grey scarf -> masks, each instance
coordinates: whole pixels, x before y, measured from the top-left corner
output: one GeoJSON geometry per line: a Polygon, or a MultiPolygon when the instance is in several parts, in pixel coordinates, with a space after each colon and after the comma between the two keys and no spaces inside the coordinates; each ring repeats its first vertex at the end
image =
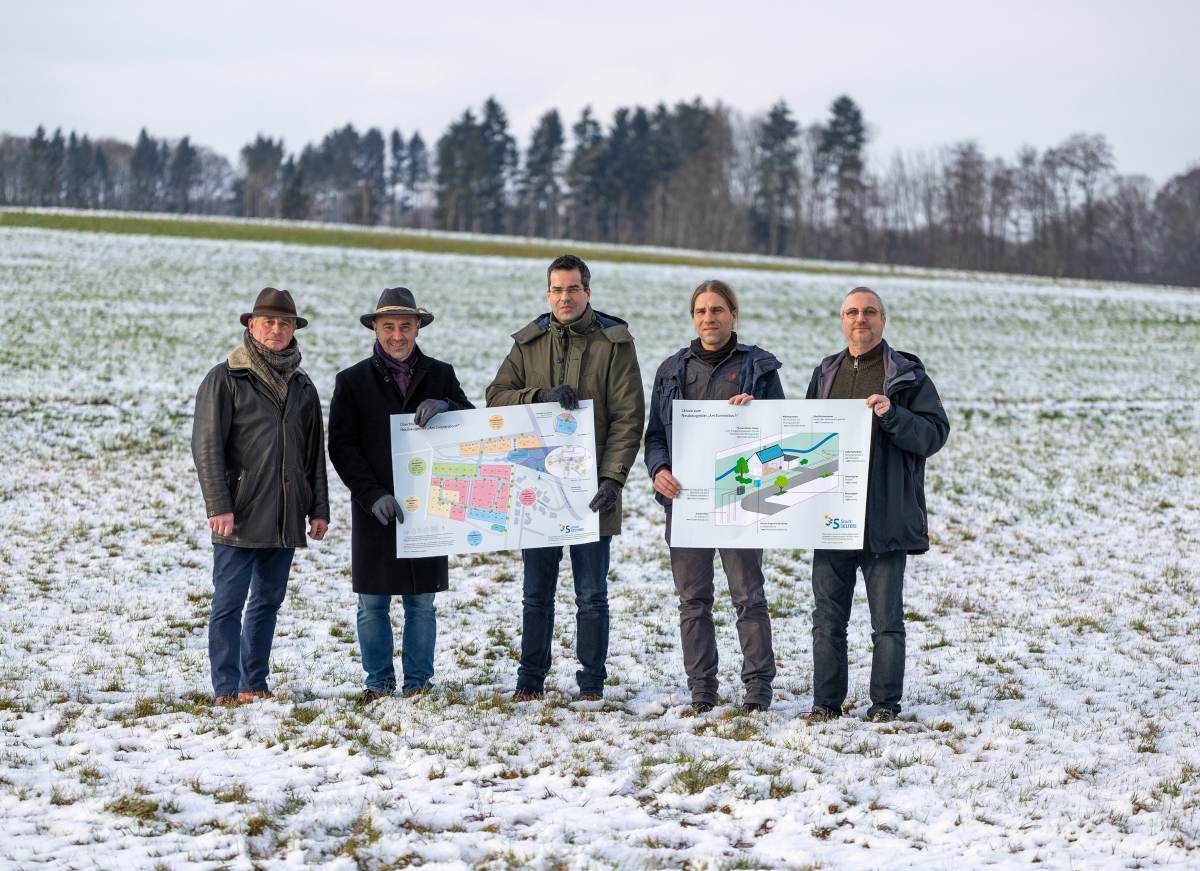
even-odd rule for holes
{"type": "Polygon", "coordinates": [[[284,350],[277,352],[254,339],[247,328],[244,334],[242,346],[230,355],[230,362],[234,363],[234,357],[240,358],[235,362],[247,368],[267,386],[281,410],[285,405],[290,379],[299,368],[301,360],[301,353],[295,337],[284,350]]]}

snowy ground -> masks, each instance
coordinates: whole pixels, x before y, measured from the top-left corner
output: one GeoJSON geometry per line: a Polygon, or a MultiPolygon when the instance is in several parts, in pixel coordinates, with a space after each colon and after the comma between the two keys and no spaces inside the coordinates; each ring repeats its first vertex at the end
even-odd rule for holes
{"type": "MultiPolygon", "coordinates": [[[[859,596],[852,628],[853,718],[812,729],[797,716],[811,705],[809,553],[771,550],[767,559],[779,676],[770,713],[738,717],[737,650],[728,598],[717,600],[725,702],[711,717],[688,717],[661,514],[642,468],[629,481],[624,534],[613,542],[611,680],[603,704],[572,703],[574,625],[568,584],[561,592],[553,689],[545,703],[509,706],[519,643],[520,559],[504,554],[458,562],[439,604],[438,693],[359,708],[346,490],[335,484],[330,538],[297,556],[271,664],[277,700],[235,710],[211,710],[206,650],[211,557],[188,445],[193,388],[239,337],[235,319],[264,283],[290,287],[312,326],[299,334],[307,368],[327,402],[336,370],[366,355],[372,336],[356,322],[384,286],[405,282],[438,317],[421,346],[455,365],[470,395],[480,397],[510,343],[506,336],[544,308],[542,262],[0,229],[0,868],[84,868],[483,867],[895,868],[1200,866],[1200,650],[1200,477],[1199,294],[1159,289],[872,277],[890,307],[889,339],[923,357],[947,401],[955,431],[927,473],[935,549],[910,563],[907,588],[908,680],[903,721],[885,727],[862,723],[870,660],[866,602],[859,596]]],[[[851,279],[729,271],[743,301],[742,337],[780,355],[789,395],[801,395],[814,362],[840,345],[836,308],[851,279]]],[[[707,274],[692,268],[599,264],[594,280],[596,308],[630,319],[648,381],[659,361],[689,338],[686,295],[707,274]]]]}

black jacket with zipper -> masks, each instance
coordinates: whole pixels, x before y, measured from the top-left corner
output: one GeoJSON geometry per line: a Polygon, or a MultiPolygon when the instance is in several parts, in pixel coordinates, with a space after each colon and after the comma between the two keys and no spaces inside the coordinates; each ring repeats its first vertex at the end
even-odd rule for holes
{"type": "MultiPolygon", "coordinates": [[[[924,484],[925,461],[943,447],[949,435],[950,424],[937,391],[919,358],[893,349],[884,342],[884,370],[883,393],[892,401],[888,413],[876,418],[878,433],[872,456],[868,485],[865,550],[876,553],[902,550],[912,554],[925,553],[929,548],[928,528],[924,484]]],[[[806,399],[828,399],[841,361],[850,353],[845,349],[826,358],[815,369],[806,395],[806,399]]]]}
{"type": "Polygon", "coordinates": [[[306,546],[306,519],[330,519],[321,404],[315,387],[303,370],[297,370],[290,380],[286,401],[282,411],[268,388],[249,369],[233,367],[226,360],[209,371],[197,392],[191,446],[208,517],[233,512],[235,521],[230,536],[212,535],[212,543],[247,548],[302,548],[306,546]]]}
{"type": "Polygon", "coordinates": [[[413,559],[397,559],[397,530],[395,520],[382,526],[370,510],[380,497],[394,494],[390,417],[394,414],[412,414],[425,398],[447,400],[457,409],[473,408],[457,380],[452,366],[422,354],[418,345],[408,391],[402,398],[385,366],[376,353],[338,373],[329,415],[329,454],[336,471],[349,490],[352,501],[352,591],[372,595],[417,595],[448,590],[448,561],[445,556],[413,559]]]}
{"type": "MultiPolygon", "coordinates": [[[[644,460],[652,482],[660,468],[670,467],[673,435],[672,401],[684,399],[684,389],[688,359],[693,355],[689,348],[683,348],[662,363],[656,373],[651,392],[649,419],[645,435],[644,460]]],[[[756,399],[785,399],[784,392],[778,372],[782,364],[773,354],[756,346],[738,343],[736,349],[743,354],[741,369],[738,376],[738,393],[749,393],[756,399]]],[[[667,511],[671,511],[671,500],[656,492],[654,497],[667,511]]]]}

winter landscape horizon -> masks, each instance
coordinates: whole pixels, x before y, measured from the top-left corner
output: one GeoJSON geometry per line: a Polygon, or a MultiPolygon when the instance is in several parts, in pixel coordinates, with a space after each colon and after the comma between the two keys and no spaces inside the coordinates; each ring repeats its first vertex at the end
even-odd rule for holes
{"type": "Polygon", "coordinates": [[[265,284],[289,288],[310,326],[298,333],[304,364],[327,409],[336,373],[369,354],[372,336],[358,324],[383,288],[404,283],[438,318],[418,339],[423,351],[450,362],[476,405],[512,342],[509,335],[545,310],[545,260],[0,227],[0,671],[0,871],[35,868],[175,869],[610,868],[1094,868],[1199,867],[1200,537],[1200,293],[1175,288],[970,274],[829,274],[621,262],[593,263],[594,307],[630,321],[647,390],[658,363],[692,338],[687,296],[705,278],[729,280],[742,299],[738,338],[776,353],[787,396],[801,397],[817,361],[844,346],[836,312],[846,289],[865,282],[887,300],[887,341],[922,357],[953,424],[948,445],[927,464],[931,552],[910,560],[905,593],[908,668],[902,717],[889,725],[866,724],[871,628],[860,584],[851,625],[849,717],[811,727],[811,552],[770,549],[764,561],[779,671],[770,711],[743,715],[732,605],[718,582],[721,703],[710,716],[690,715],[662,511],[640,464],[626,486],[623,534],[612,541],[610,680],[602,703],[575,702],[574,607],[569,583],[559,587],[552,671],[544,701],[511,705],[520,640],[520,553],[451,559],[450,591],[439,595],[435,693],[363,706],[350,569],[349,495],[330,467],[332,522],[327,539],[297,553],[274,645],[270,679],[275,699],[234,709],[212,709],[206,638],[213,556],[189,446],[195,387],[241,338],[237,319],[265,284]]]}

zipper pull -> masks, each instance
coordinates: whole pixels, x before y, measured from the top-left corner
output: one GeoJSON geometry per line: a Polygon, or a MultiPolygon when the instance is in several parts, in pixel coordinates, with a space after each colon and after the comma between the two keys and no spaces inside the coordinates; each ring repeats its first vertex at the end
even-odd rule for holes
{"type": "Polygon", "coordinates": [[[856,357],[854,359],[854,363],[853,367],[856,372],[859,368],[859,359],[860,358],[856,357]]]}

